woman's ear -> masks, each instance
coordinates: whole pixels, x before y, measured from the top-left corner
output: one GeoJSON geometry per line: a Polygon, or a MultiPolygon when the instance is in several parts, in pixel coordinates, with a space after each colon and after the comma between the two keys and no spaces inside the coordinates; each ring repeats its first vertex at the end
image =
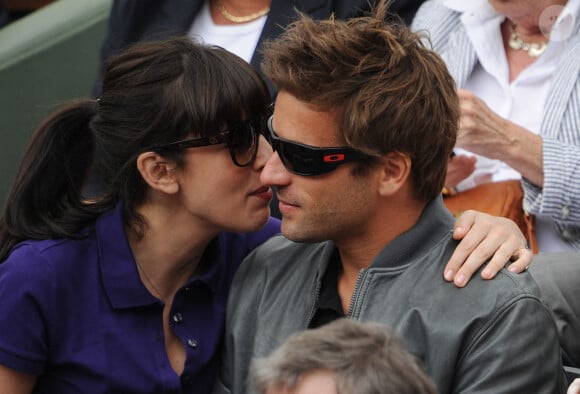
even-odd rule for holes
{"type": "Polygon", "coordinates": [[[389,196],[394,194],[400,190],[408,182],[411,171],[411,160],[409,156],[401,152],[391,152],[384,156],[379,189],[380,194],[384,196],[389,196]]]}
{"type": "Polygon", "coordinates": [[[162,156],[154,152],[149,151],[140,154],[137,159],[137,168],[145,182],[153,189],[161,191],[168,194],[176,194],[179,190],[179,185],[175,173],[177,167],[176,163],[168,160],[162,156]]]}

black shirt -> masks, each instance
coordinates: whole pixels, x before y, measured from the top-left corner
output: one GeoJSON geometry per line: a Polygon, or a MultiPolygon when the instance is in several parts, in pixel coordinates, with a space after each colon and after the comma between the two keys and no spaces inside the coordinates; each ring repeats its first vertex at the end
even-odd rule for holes
{"type": "Polygon", "coordinates": [[[316,305],[316,309],[314,315],[309,324],[308,328],[317,328],[333,321],[337,319],[345,317],[340,297],[338,291],[338,278],[342,268],[340,257],[336,249],[322,278],[320,292],[316,305]]]}

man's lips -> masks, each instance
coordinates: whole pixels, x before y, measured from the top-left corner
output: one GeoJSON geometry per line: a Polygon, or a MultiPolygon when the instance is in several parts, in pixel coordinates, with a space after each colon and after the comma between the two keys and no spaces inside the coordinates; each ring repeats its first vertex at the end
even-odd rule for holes
{"type": "Polygon", "coordinates": [[[259,188],[250,193],[251,196],[255,196],[265,200],[271,200],[273,196],[273,192],[272,192],[271,188],[270,188],[266,186],[263,186],[259,188]]]}
{"type": "Polygon", "coordinates": [[[294,204],[282,198],[281,199],[279,195],[278,198],[280,208],[284,207],[287,208],[295,208],[299,206],[298,204],[294,204]]]}

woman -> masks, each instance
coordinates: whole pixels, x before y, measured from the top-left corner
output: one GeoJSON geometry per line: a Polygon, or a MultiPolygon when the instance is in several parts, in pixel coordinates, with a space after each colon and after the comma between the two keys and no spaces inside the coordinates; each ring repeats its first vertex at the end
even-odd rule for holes
{"type": "MultiPolygon", "coordinates": [[[[39,127],[25,154],[0,224],[0,322],[0,392],[18,393],[139,392],[209,392],[215,378],[218,349],[223,328],[226,301],[234,271],[249,252],[279,230],[279,220],[269,218],[270,188],[260,183],[260,170],[273,152],[260,135],[271,97],[262,79],[245,61],[220,48],[199,46],[186,37],[159,42],[142,43],[113,58],[106,68],[101,99],[80,101],[52,115],[39,127]],[[95,172],[104,180],[105,198],[89,201],[80,194],[87,174],[95,172]]],[[[519,258],[512,266],[517,272],[529,264],[530,255],[521,249],[521,235],[501,221],[470,213],[458,221],[467,242],[484,254],[469,259],[468,271],[480,265],[497,248],[491,276],[505,264],[505,255],[519,258]]],[[[455,260],[462,261],[471,248],[463,246],[455,260]]]]}
{"type": "Polygon", "coordinates": [[[243,256],[279,230],[278,220],[269,218],[270,189],[259,182],[260,170],[272,152],[259,133],[271,98],[261,78],[247,63],[222,49],[201,47],[184,38],[139,45],[113,59],[106,69],[103,94],[99,100],[83,100],[54,114],[39,127],[24,157],[1,223],[0,280],[2,335],[0,347],[0,392],[77,392],[208,392],[214,380],[217,348],[223,328],[225,302],[232,277],[243,256]],[[94,202],[83,201],[79,192],[88,172],[93,145],[96,169],[106,181],[107,198],[94,202]]]}
{"type": "Polygon", "coordinates": [[[413,29],[428,30],[434,48],[444,59],[457,83],[462,112],[461,125],[457,141],[457,155],[450,160],[446,186],[465,190],[483,183],[521,178],[524,191],[524,208],[535,217],[535,232],[540,252],[580,250],[580,109],[580,92],[578,52],[580,48],[580,0],[509,0],[438,1],[432,0],[426,2],[419,11],[413,23],[413,29]]]}

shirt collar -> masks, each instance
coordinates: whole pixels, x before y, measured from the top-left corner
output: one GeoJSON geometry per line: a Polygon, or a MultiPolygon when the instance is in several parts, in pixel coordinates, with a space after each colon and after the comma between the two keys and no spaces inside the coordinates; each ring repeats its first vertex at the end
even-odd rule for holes
{"type": "Polygon", "coordinates": [[[401,234],[383,248],[375,258],[371,264],[371,268],[402,268],[414,261],[424,258],[445,239],[451,237],[453,230],[454,219],[449,213],[443,202],[442,196],[439,196],[427,204],[417,222],[412,228],[401,234]]]}
{"type": "Polygon", "coordinates": [[[122,211],[123,204],[119,202],[114,209],[104,214],[97,220],[96,229],[102,278],[105,290],[111,304],[115,308],[129,308],[154,304],[160,302],[150,294],[141,282],[133,255],[126,235],[122,211]]]}
{"type": "MultiPolygon", "coordinates": [[[[102,215],[97,222],[96,229],[102,278],[107,295],[112,306],[120,309],[157,304],[161,302],[147,290],[141,281],[133,255],[127,237],[125,229],[122,210],[123,204],[119,202],[114,209],[102,215]]],[[[220,278],[222,264],[218,264],[223,257],[220,252],[220,239],[216,237],[208,246],[200,262],[201,274],[191,279],[185,287],[194,281],[205,283],[209,289],[215,292],[220,278]]]]}
{"type": "Polygon", "coordinates": [[[215,293],[217,290],[224,266],[223,261],[226,256],[224,256],[221,250],[221,245],[220,238],[226,235],[222,232],[218,237],[214,238],[208,245],[205,250],[200,262],[199,276],[195,276],[188,282],[197,281],[202,282],[215,293]]]}
{"type": "MultiPolygon", "coordinates": [[[[562,41],[567,39],[573,35],[579,23],[580,15],[580,0],[569,0],[559,15],[553,27],[550,39],[553,41],[562,41]]],[[[483,21],[499,16],[493,7],[489,4],[489,0],[472,0],[468,1],[462,0],[443,0],[442,4],[446,7],[452,10],[478,20],[483,21]]]]}
{"type": "Polygon", "coordinates": [[[550,38],[551,41],[564,41],[571,37],[576,31],[580,21],[580,0],[568,0],[567,4],[564,7],[553,26],[550,38]]]}

